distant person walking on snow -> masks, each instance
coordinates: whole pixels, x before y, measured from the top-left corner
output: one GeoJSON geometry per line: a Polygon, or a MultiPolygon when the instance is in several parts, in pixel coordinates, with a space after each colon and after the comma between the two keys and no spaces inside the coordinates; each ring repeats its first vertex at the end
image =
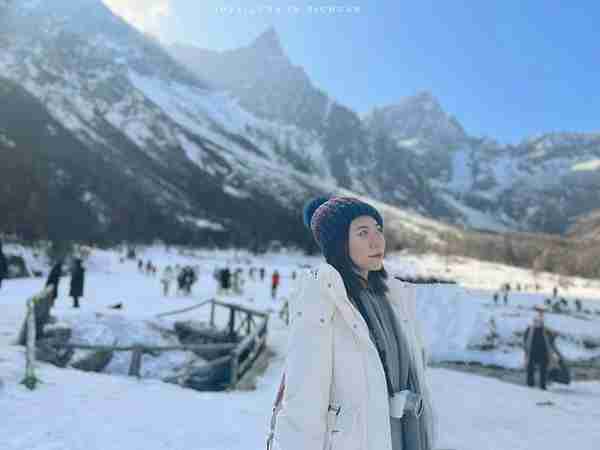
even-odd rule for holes
{"type": "Polygon", "coordinates": [[[176,269],[177,291],[177,295],[181,295],[184,293],[185,289],[185,278],[186,280],[185,266],[177,269],[176,269]]]}
{"type": "Polygon", "coordinates": [[[534,376],[537,366],[540,371],[539,380],[539,385],[542,390],[546,390],[547,370],[550,363],[556,359],[555,342],[556,334],[544,326],[544,312],[543,308],[537,308],[538,315],[534,317],[532,324],[525,330],[524,337],[524,348],[525,352],[524,359],[525,366],[527,370],[527,386],[534,387],[534,376]]]}
{"type": "Polygon", "coordinates": [[[84,286],[85,270],[82,265],[82,260],[78,258],[74,260],[74,264],[71,275],[70,292],[69,296],[73,297],[73,308],[79,308],[79,298],[83,297],[84,290],[84,286]]]}
{"type": "Polygon", "coordinates": [[[50,302],[51,306],[53,306],[58,295],[58,291],[60,279],[61,275],[62,277],[62,272],[63,260],[59,259],[54,265],[51,270],[48,276],[45,287],[52,286],[52,292],[50,298],[50,302]]]}
{"type": "Polygon", "coordinates": [[[186,266],[184,269],[185,274],[184,277],[184,288],[187,295],[191,295],[191,290],[193,285],[197,280],[197,276],[195,270],[190,266],[186,266]]]}
{"type": "Polygon", "coordinates": [[[175,275],[173,269],[170,265],[167,265],[162,274],[161,281],[163,288],[163,296],[168,296],[171,283],[174,279],[175,275]]]}
{"type": "Polygon", "coordinates": [[[231,272],[230,270],[227,266],[226,268],[220,270],[220,293],[226,295],[229,293],[231,285],[231,272]]]}
{"type": "Polygon", "coordinates": [[[4,278],[6,278],[8,271],[8,267],[7,260],[3,252],[2,245],[2,241],[0,241],[0,289],[1,289],[4,278]]]}
{"type": "Polygon", "coordinates": [[[271,294],[273,299],[275,299],[280,282],[280,276],[279,271],[275,270],[272,276],[272,284],[271,288],[272,288],[271,294]]]}
{"type": "Polygon", "coordinates": [[[239,295],[243,293],[242,287],[243,285],[243,271],[241,268],[237,268],[239,269],[236,269],[233,275],[233,291],[237,294],[239,295]]]}

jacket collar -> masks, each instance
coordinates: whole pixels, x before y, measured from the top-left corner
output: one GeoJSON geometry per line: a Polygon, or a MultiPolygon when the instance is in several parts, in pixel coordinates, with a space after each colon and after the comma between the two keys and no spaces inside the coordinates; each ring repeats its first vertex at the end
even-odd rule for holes
{"type": "MultiPolygon", "coordinates": [[[[367,343],[371,343],[371,340],[367,324],[358,310],[347,296],[345,286],[339,272],[334,267],[327,263],[323,262],[318,266],[318,278],[324,282],[323,288],[330,291],[330,295],[324,296],[332,300],[337,311],[350,326],[358,338],[367,343]]],[[[403,302],[404,296],[401,289],[408,284],[394,278],[394,275],[389,274],[387,282],[389,290],[388,297],[394,310],[400,319],[406,319],[407,317],[403,302]]]]}

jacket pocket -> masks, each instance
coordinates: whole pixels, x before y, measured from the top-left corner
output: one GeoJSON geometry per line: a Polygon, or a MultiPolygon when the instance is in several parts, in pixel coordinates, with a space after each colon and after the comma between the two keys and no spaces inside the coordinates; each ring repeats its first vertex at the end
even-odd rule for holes
{"type": "Polygon", "coordinates": [[[328,431],[327,435],[328,441],[325,448],[328,450],[345,450],[360,446],[360,440],[351,434],[358,431],[357,416],[358,418],[357,409],[340,405],[330,405],[328,412],[328,431]]]}

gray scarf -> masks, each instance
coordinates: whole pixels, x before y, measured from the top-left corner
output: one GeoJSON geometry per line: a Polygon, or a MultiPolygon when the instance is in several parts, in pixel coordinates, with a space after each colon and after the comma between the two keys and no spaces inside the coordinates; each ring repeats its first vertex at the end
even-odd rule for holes
{"type": "MultiPolygon", "coordinates": [[[[360,299],[367,317],[365,321],[369,324],[371,338],[375,344],[383,360],[388,386],[395,392],[408,389],[418,393],[423,393],[413,367],[414,363],[411,359],[409,345],[401,325],[387,297],[378,297],[368,290],[363,290],[360,299]]],[[[428,432],[425,423],[425,415],[429,413],[426,409],[420,419],[406,413],[402,419],[390,417],[393,450],[431,450],[430,445],[431,440],[427,437],[428,432]]]]}

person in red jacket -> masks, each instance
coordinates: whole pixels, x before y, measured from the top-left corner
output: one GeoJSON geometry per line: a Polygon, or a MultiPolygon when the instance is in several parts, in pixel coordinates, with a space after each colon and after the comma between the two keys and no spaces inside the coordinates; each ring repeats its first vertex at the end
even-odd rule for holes
{"type": "Polygon", "coordinates": [[[277,290],[280,282],[280,278],[279,271],[275,270],[272,276],[272,288],[271,295],[272,293],[272,298],[275,299],[276,297],[277,290]]]}

